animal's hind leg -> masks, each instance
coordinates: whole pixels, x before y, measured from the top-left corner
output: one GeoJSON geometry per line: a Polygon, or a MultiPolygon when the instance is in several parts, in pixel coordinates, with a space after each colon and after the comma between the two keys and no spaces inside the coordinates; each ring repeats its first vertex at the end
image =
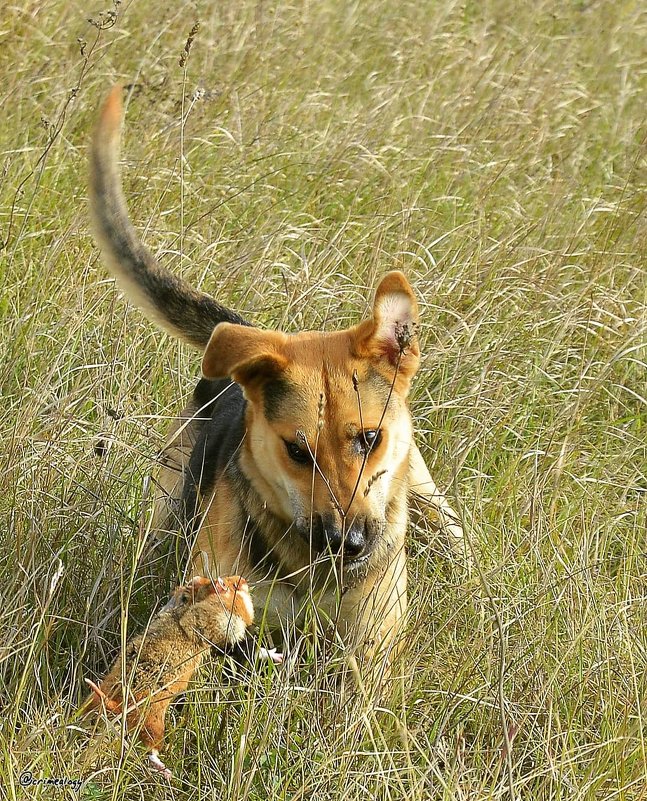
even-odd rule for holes
{"type": "Polygon", "coordinates": [[[141,741],[149,749],[149,762],[151,767],[156,771],[160,772],[168,779],[172,779],[172,772],[159,757],[159,750],[162,748],[165,728],[165,715],[170,702],[165,701],[152,703],[143,721],[139,736],[141,741]]]}
{"type": "MultiPolygon", "coordinates": [[[[141,725],[139,736],[140,740],[147,748],[159,750],[162,749],[165,729],[165,717],[170,701],[165,700],[163,701],[150,702],[150,707],[141,714],[140,720],[137,721],[137,725],[141,725]]],[[[129,717],[129,727],[131,722],[129,717]]]]}

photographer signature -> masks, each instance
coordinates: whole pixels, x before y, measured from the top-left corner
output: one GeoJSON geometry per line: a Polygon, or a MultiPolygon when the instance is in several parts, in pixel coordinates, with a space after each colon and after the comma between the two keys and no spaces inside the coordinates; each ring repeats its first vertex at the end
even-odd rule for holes
{"type": "Polygon", "coordinates": [[[39,778],[35,777],[31,771],[27,770],[21,773],[19,777],[19,784],[23,787],[55,787],[64,788],[68,787],[79,791],[84,780],[65,777],[45,777],[39,778]]]}

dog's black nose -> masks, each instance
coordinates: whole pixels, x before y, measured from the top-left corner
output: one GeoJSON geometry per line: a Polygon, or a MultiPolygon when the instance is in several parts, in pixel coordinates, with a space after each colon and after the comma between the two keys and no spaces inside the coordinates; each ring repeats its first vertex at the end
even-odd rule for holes
{"type": "Polygon", "coordinates": [[[333,519],[325,516],[323,520],[325,547],[335,554],[342,553],[347,559],[355,559],[362,555],[366,547],[366,537],[365,532],[366,522],[364,518],[356,518],[344,526],[333,519]]]}
{"type": "Polygon", "coordinates": [[[346,532],[344,537],[343,552],[346,557],[353,559],[359,558],[363,553],[366,547],[366,528],[365,519],[353,522],[346,532]]]}
{"type": "Polygon", "coordinates": [[[344,525],[341,519],[335,514],[317,514],[309,518],[303,517],[296,520],[296,529],[300,535],[316,552],[324,554],[329,553],[336,555],[342,554],[345,559],[352,560],[357,559],[365,552],[367,545],[367,520],[363,517],[356,517],[344,525]]]}

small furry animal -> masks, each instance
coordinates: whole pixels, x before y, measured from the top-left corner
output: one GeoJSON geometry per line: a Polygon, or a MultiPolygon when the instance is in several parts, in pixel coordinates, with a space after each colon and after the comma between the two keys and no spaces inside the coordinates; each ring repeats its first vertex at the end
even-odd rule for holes
{"type": "Polygon", "coordinates": [[[134,637],[99,686],[86,678],[93,693],[86,703],[86,711],[105,709],[114,715],[127,714],[127,730],[139,729],[139,739],[149,750],[149,760],[152,767],[170,779],[172,774],[159,757],[164,735],[166,711],[174,697],[185,690],[192,676],[214,645],[223,649],[241,642],[254,619],[254,610],[247,581],[239,576],[213,579],[197,576],[187,584],[177,588],[166,605],[152,621],[145,634],[134,637]]]}

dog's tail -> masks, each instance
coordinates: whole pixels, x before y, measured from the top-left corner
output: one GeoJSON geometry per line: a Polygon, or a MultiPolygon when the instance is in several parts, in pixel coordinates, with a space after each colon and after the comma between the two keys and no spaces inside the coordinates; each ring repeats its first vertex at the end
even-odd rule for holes
{"type": "Polygon", "coordinates": [[[130,221],[122,189],[118,163],[123,113],[122,90],[118,84],[111,91],[101,110],[90,148],[90,208],[94,232],[108,266],[117,279],[121,288],[132,302],[139,307],[155,322],[174,335],[201,349],[205,347],[215,326],[220,322],[247,324],[238,314],[216,302],[212,297],[193,289],[190,285],[161,266],[139,240],[130,221]]]}

